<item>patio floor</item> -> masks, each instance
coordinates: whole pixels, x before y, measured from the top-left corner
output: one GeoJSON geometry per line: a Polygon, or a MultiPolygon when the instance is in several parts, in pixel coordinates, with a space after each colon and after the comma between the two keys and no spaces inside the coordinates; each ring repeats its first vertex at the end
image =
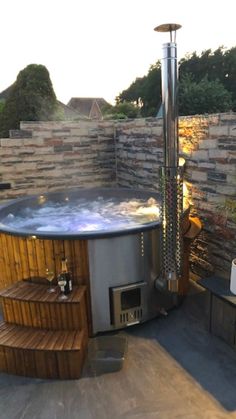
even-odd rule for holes
{"type": "Polygon", "coordinates": [[[33,379],[0,374],[0,419],[152,419],[156,418],[167,419],[211,419],[236,418],[236,353],[225,343],[207,332],[204,308],[205,298],[205,291],[193,283],[191,292],[179,309],[171,311],[167,317],[156,319],[145,324],[127,329],[119,333],[128,337],[128,352],[123,368],[118,372],[91,377],[85,367],[82,379],[71,381],[56,381],[33,379]]]}

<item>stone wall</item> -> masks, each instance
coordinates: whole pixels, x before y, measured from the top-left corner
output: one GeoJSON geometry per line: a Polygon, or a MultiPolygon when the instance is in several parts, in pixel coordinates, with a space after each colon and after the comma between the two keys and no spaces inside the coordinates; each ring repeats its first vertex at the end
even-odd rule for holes
{"type": "MultiPolygon", "coordinates": [[[[41,193],[75,187],[118,186],[158,190],[159,186],[158,168],[163,164],[162,120],[154,118],[113,122],[109,121],[49,122],[40,123],[34,122],[21,124],[22,131],[11,133],[12,138],[0,140],[1,182],[11,182],[13,189],[0,192],[2,199],[18,197],[28,194],[41,193]]],[[[220,114],[215,115],[179,118],[180,153],[186,160],[185,178],[193,212],[197,213],[203,222],[203,231],[194,244],[191,254],[192,269],[199,275],[208,275],[214,271],[229,278],[231,261],[236,255],[236,114],[220,114]]]]}
{"type": "MultiPolygon", "coordinates": [[[[203,222],[203,231],[192,247],[191,260],[192,269],[199,275],[208,275],[214,272],[229,278],[232,259],[236,257],[236,114],[216,114],[218,115],[187,117],[180,118],[179,125],[180,153],[186,160],[185,178],[189,196],[192,206],[192,213],[197,213],[203,222]]],[[[131,186],[159,190],[158,177],[158,167],[163,164],[163,148],[161,120],[152,119],[123,122],[117,123],[117,178],[119,186],[131,186]]]]}
{"type": "Polygon", "coordinates": [[[110,122],[84,121],[77,122],[21,122],[22,131],[11,131],[11,138],[0,139],[0,182],[10,182],[12,187],[9,191],[0,191],[2,199],[18,197],[28,194],[42,193],[76,187],[110,186],[115,183],[115,157],[114,124],[110,122]]]}

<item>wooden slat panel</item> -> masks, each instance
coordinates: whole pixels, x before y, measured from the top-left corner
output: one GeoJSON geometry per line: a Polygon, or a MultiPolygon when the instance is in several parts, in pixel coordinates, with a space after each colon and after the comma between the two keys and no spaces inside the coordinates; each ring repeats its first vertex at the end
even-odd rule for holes
{"type": "Polygon", "coordinates": [[[20,252],[20,239],[17,237],[15,237],[11,236],[11,244],[13,248],[13,252],[15,265],[16,275],[17,280],[21,280],[23,278],[22,263],[22,256],[20,252]]]}
{"type": "Polygon", "coordinates": [[[29,279],[30,277],[29,262],[28,258],[28,254],[27,239],[25,238],[20,237],[19,240],[19,246],[21,258],[22,277],[22,279],[29,279]]]}
{"type": "Polygon", "coordinates": [[[37,372],[35,360],[35,352],[31,350],[22,350],[24,361],[25,371],[26,375],[32,377],[34,377],[38,376],[36,374],[37,372]]]}
{"type": "Polygon", "coordinates": [[[7,364],[5,354],[5,348],[1,346],[0,347],[0,371],[7,372],[7,364]]]}
{"type": "Polygon", "coordinates": [[[49,352],[47,352],[45,357],[47,374],[47,378],[55,379],[59,378],[58,366],[57,361],[56,353],[55,353],[51,351],[49,352]]]}
{"type": "Polygon", "coordinates": [[[10,270],[11,282],[17,281],[18,279],[16,273],[14,255],[12,243],[12,239],[11,236],[7,235],[4,235],[3,240],[3,245],[5,249],[5,253],[6,251],[8,255],[8,266],[10,270]]]}
{"type": "Polygon", "coordinates": [[[28,302],[22,301],[24,302],[20,302],[20,308],[22,315],[22,325],[27,326],[32,326],[32,320],[31,315],[30,304],[28,302]]]}
{"type": "Polygon", "coordinates": [[[38,275],[40,278],[45,278],[46,271],[46,267],[45,252],[44,246],[45,240],[37,239],[35,242],[36,256],[38,275]]]}
{"type": "Polygon", "coordinates": [[[46,267],[52,268],[55,272],[55,278],[60,273],[61,267],[61,259],[66,256],[68,260],[68,264],[71,271],[74,285],[79,284],[88,285],[89,274],[87,241],[83,240],[47,240],[17,237],[2,233],[0,236],[0,242],[2,249],[0,257],[0,268],[2,274],[0,280],[0,289],[7,285],[23,279],[30,279],[46,283],[45,276],[46,267]]]}
{"type": "Polygon", "coordinates": [[[36,239],[32,239],[30,238],[28,239],[27,240],[27,249],[28,253],[29,269],[29,276],[30,278],[34,278],[39,276],[38,273],[37,259],[36,250],[36,243],[35,245],[36,239]]]}
{"type": "Polygon", "coordinates": [[[21,311],[20,306],[20,302],[16,300],[13,299],[12,302],[12,307],[14,315],[15,321],[15,323],[19,324],[23,324],[23,320],[21,311]]]}
{"type": "Polygon", "coordinates": [[[79,285],[80,284],[82,283],[81,279],[83,274],[82,267],[82,263],[81,258],[83,257],[82,250],[82,242],[76,240],[74,241],[73,242],[73,255],[74,261],[75,273],[74,282],[79,285]]]}
{"type": "Polygon", "coordinates": [[[55,267],[56,275],[58,275],[61,271],[61,259],[65,257],[64,250],[64,245],[63,240],[53,240],[53,249],[54,253],[55,267]]]}
{"type": "Polygon", "coordinates": [[[46,356],[47,354],[43,351],[34,351],[35,362],[36,368],[36,377],[41,378],[46,378],[48,377],[47,372],[46,356]]]}
{"type": "Polygon", "coordinates": [[[12,300],[4,298],[2,302],[3,316],[6,322],[13,323],[15,322],[15,318],[12,304],[12,300]]]}
{"type": "Polygon", "coordinates": [[[9,374],[14,374],[16,371],[16,365],[15,352],[13,348],[7,347],[6,347],[4,351],[5,352],[6,370],[9,374]]]}
{"type": "Polygon", "coordinates": [[[32,323],[32,327],[38,328],[37,327],[41,328],[42,327],[41,324],[40,314],[39,303],[34,302],[30,302],[30,307],[32,323]]]}
{"type": "Polygon", "coordinates": [[[3,287],[7,286],[7,284],[9,284],[11,280],[11,275],[9,265],[8,255],[6,251],[6,249],[4,249],[3,238],[3,234],[0,234],[0,245],[1,249],[0,256],[0,270],[1,274],[0,279],[0,288],[3,287]]]}

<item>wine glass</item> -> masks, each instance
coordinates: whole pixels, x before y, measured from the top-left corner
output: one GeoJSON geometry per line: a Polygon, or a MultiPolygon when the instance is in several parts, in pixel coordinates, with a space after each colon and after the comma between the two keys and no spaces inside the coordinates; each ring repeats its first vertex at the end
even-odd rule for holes
{"type": "Polygon", "coordinates": [[[46,279],[49,281],[50,285],[50,286],[47,291],[50,293],[56,292],[56,289],[52,286],[52,282],[54,278],[54,271],[49,269],[50,268],[46,268],[46,279]]]}
{"type": "Polygon", "coordinates": [[[63,289],[61,288],[66,286],[66,280],[63,276],[59,275],[58,278],[58,284],[61,290],[61,295],[60,293],[59,299],[62,300],[68,299],[67,294],[66,296],[62,290],[63,289]]]}

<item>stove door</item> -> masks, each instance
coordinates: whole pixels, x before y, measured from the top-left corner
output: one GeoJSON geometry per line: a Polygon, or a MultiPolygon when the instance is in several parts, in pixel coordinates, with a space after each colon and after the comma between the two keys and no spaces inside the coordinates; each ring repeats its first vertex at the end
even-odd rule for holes
{"type": "Polygon", "coordinates": [[[137,324],[145,320],[147,316],[147,305],[146,300],[147,288],[147,284],[144,282],[135,283],[123,286],[115,287],[110,288],[110,298],[111,318],[112,324],[117,328],[137,324]]]}

